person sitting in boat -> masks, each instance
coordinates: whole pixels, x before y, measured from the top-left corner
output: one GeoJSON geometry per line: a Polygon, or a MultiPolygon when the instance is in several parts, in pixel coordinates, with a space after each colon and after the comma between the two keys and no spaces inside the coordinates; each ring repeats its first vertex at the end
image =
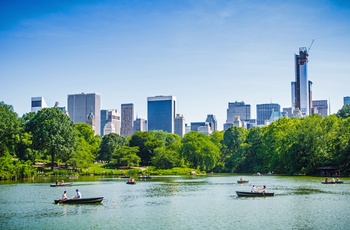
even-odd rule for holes
{"type": "Polygon", "coordinates": [[[340,181],[339,180],[339,178],[336,178],[336,182],[340,181]]]}
{"type": "Polygon", "coordinates": [[[243,179],[244,178],[240,177],[240,181],[243,181],[243,179]]]}
{"type": "Polygon", "coordinates": [[[258,190],[257,186],[253,185],[252,190],[251,188],[251,192],[256,193],[254,192],[258,192],[258,190]]]}
{"type": "Polygon", "coordinates": [[[67,195],[65,190],[62,196],[62,200],[67,200],[67,198],[68,200],[67,195]]]}
{"type": "Polygon", "coordinates": [[[63,185],[64,183],[64,179],[63,181],[62,179],[60,184],[63,185]]]}
{"type": "Polygon", "coordinates": [[[76,190],[76,194],[75,198],[82,198],[80,191],[77,189],[76,190]]]}
{"type": "Polygon", "coordinates": [[[328,178],[325,178],[325,182],[327,183],[328,182],[328,178]]]}
{"type": "Polygon", "coordinates": [[[59,182],[57,181],[59,180],[56,180],[56,184],[57,186],[59,182]]]}
{"type": "Polygon", "coordinates": [[[331,182],[335,182],[335,180],[336,179],[332,178],[331,182]]]}
{"type": "Polygon", "coordinates": [[[267,191],[265,184],[261,190],[263,190],[260,192],[265,193],[267,192],[267,191]]]}

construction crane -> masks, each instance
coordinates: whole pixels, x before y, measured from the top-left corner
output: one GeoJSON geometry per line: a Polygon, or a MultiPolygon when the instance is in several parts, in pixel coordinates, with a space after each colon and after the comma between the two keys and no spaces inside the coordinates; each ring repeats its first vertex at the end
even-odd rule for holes
{"type": "Polygon", "coordinates": [[[308,54],[310,50],[312,45],[313,45],[314,39],[313,39],[308,49],[308,54]]]}

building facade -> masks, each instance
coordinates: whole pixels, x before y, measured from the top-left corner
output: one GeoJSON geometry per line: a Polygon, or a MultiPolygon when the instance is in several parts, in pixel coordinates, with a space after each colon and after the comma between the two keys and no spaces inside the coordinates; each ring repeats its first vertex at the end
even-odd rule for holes
{"type": "Polygon", "coordinates": [[[133,134],[133,130],[134,112],[134,106],[132,103],[128,103],[126,104],[122,104],[121,107],[121,126],[120,135],[123,136],[129,136],[133,134]]]}
{"type": "Polygon", "coordinates": [[[269,121],[271,116],[273,112],[280,112],[280,105],[275,103],[270,103],[268,104],[259,104],[256,106],[257,110],[257,125],[265,125],[266,121],[269,121]]]}
{"type": "Polygon", "coordinates": [[[228,128],[233,126],[234,123],[237,116],[239,116],[241,121],[247,121],[251,119],[251,105],[247,104],[246,105],[243,101],[239,102],[235,101],[237,102],[230,102],[228,103],[227,116],[226,122],[224,125],[224,130],[228,129],[228,128]]]}
{"type": "Polygon", "coordinates": [[[119,135],[120,135],[121,119],[119,111],[117,109],[114,109],[110,110],[101,110],[101,116],[100,114],[101,124],[101,132],[100,130],[101,136],[106,135],[110,133],[115,133],[119,135]]]}
{"type": "Polygon", "coordinates": [[[349,104],[350,104],[350,96],[347,96],[343,98],[344,102],[344,105],[349,104]]]}
{"type": "Polygon", "coordinates": [[[136,118],[136,120],[134,122],[134,133],[138,131],[145,132],[143,131],[147,131],[147,121],[145,119],[141,118],[136,118]]]}
{"type": "Polygon", "coordinates": [[[154,97],[148,97],[147,100],[147,109],[148,119],[147,117],[148,123],[148,130],[160,130],[171,133],[174,133],[174,123],[176,107],[176,98],[173,96],[156,96],[154,97]]]}
{"type": "Polygon", "coordinates": [[[100,95],[95,93],[90,93],[86,94],[82,93],[80,94],[76,94],[68,95],[68,99],[67,103],[68,107],[68,113],[72,121],[75,123],[81,122],[93,124],[93,129],[96,134],[100,134],[100,100],[100,95]]]}
{"type": "Polygon", "coordinates": [[[176,114],[176,116],[174,120],[174,133],[180,136],[181,137],[183,137],[184,136],[186,132],[185,119],[183,115],[181,114],[176,114]]]}
{"type": "Polygon", "coordinates": [[[328,114],[328,101],[326,100],[313,100],[312,103],[313,110],[313,114],[318,114],[323,117],[327,116],[328,114]]]}
{"type": "Polygon", "coordinates": [[[206,123],[207,121],[210,127],[212,132],[218,131],[217,130],[217,120],[215,116],[216,115],[210,114],[208,114],[206,119],[206,123]]]}
{"type": "Polygon", "coordinates": [[[300,47],[299,50],[299,55],[295,54],[295,82],[291,82],[292,102],[292,106],[293,114],[295,109],[299,109],[303,116],[307,116],[311,113],[312,89],[312,82],[308,80],[307,68],[308,62],[308,51],[306,47],[300,47]]]}
{"type": "Polygon", "coordinates": [[[47,108],[48,107],[43,97],[32,97],[31,100],[31,112],[37,112],[43,108],[47,108]]]}

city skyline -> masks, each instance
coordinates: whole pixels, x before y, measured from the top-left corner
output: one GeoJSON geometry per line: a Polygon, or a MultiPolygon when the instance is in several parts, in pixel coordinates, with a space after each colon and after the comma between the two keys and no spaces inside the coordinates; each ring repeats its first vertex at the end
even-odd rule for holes
{"type": "Polygon", "coordinates": [[[131,1],[61,1],[57,2],[13,0],[3,3],[0,12],[0,77],[4,86],[0,92],[0,100],[13,106],[19,116],[31,111],[30,103],[32,97],[44,97],[48,107],[53,107],[56,101],[65,106],[67,95],[83,92],[97,93],[101,95],[101,109],[120,108],[120,104],[132,102],[138,117],[147,119],[147,97],[155,95],[173,95],[177,97],[177,113],[183,114],[187,123],[205,120],[208,114],[214,114],[218,122],[218,129],[222,130],[226,117],[227,103],[239,101],[252,105],[252,118],[256,118],[256,104],[277,103],[283,108],[291,107],[290,82],[295,79],[294,56],[300,47],[308,47],[315,38],[309,53],[308,77],[313,83],[312,100],[330,100],[332,114],[342,107],[344,97],[349,96],[350,50],[350,4],[344,1],[246,1],[149,1],[145,2],[131,1]]]}

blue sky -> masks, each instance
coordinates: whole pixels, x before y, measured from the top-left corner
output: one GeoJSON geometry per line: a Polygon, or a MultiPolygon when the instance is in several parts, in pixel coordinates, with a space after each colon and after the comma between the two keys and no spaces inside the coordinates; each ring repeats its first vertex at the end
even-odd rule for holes
{"type": "Polygon", "coordinates": [[[101,109],[120,108],[121,103],[134,103],[136,116],[147,119],[147,96],[172,95],[177,97],[177,112],[184,115],[187,123],[205,120],[208,113],[217,116],[219,130],[225,122],[228,102],[243,101],[252,106],[252,117],[256,118],[256,104],[273,102],[285,107],[291,107],[290,83],[294,80],[294,54],[302,47],[309,47],[313,38],[315,40],[310,50],[308,70],[309,80],[313,81],[313,100],[330,99],[332,113],[336,113],[343,105],[343,96],[350,96],[350,4],[346,1],[308,0],[279,1],[213,0],[98,0],[61,1],[31,0],[0,0],[0,77],[1,81],[0,100],[14,106],[14,110],[20,115],[30,111],[30,97],[43,96],[50,107],[57,101],[63,106],[67,106],[67,95],[84,92],[101,94],[101,109]]]}

